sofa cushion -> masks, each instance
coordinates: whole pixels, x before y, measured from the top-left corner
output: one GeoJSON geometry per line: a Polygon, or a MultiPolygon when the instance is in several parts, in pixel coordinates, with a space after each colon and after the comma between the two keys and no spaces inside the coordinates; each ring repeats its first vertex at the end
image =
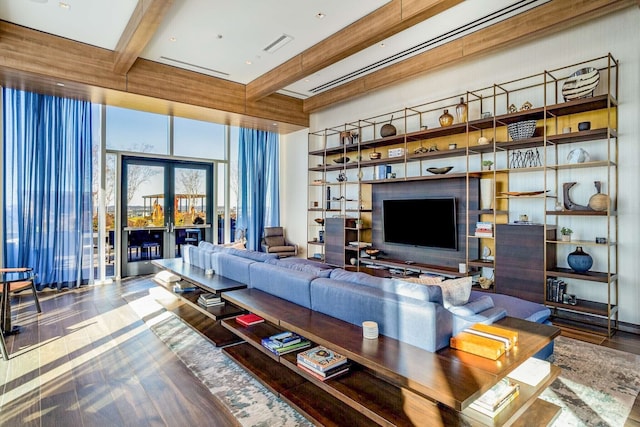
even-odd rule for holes
{"type": "Polygon", "coordinates": [[[383,286],[383,290],[405,296],[415,298],[421,300],[437,303],[443,305],[443,297],[442,290],[439,286],[427,285],[409,282],[404,279],[392,279],[393,286],[383,286]]]}
{"type": "Polygon", "coordinates": [[[453,324],[453,315],[439,304],[387,292],[379,288],[368,286],[354,286],[354,283],[322,278],[311,281],[311,309],[356,325],[361,326],[363,321],[374,321],[378,323],[380,334],[393,338],[424,349],[433,352],[449,345],[453,324]]]}
{"type": "Polygon", "coordinates": [[[333,268],[330,265],[315,261],[298,258],[286,258],[280,259],[279,258],[266,260],[265,263],[275,265],[280,267],[312,274],[316,277],[329,277],[330,273],[333,268]]]}
{"type": "Polygon", "coordinates": [[[317,277],[312,273],[285,268],[269,263],[254,262],[249,267],[250,277],[249,286],[253,288],[261,290],[270,294],[310,309],[311,306],[310,297],[310,283],[317,277]]]}
{"type": "Polygon", "coordinates": [[[384,286],[384,282],[390,281],[390,279],[381,278],[364,273],[360,272],[352,272],[341,269],[335,269],[331,271],[330,278],[335,280],[344,281],[352,283],[378,288],[382,288],[384,286]]]}
{"type": "Polygon", "coordinates": [[[253,260],[254,261],[263,262],[269,259],[277,258],[277,255],[273,254],[269,254],[261,252],[249,250],[243,250],[227,247],[229,248],[225,248],[224,253],[244,258],[253,260]]]}
{"type": "Polygon", "coordinates": [[[198,248],[203,249],[213,250],[216,245],[213,244],[213,243],[205,241],[200,241],[198,244],[198,248]]]}
{"type": "Polygon", "coordinates": [[[482,295],[477,298],[471,300],[466,304],[458,306],[452,306],[448,308],[453,314],[463,317],[469,317],[494,307],[494,302],[492,298],[488,295],[482,295]]]}
{"type": "Polygon", "coordinates": [[[441,287],[443,296],[443,303],[445,308],[448,308],[452,306],[458,306],[466,304],[468,301],[470,296],[472,284],[472,279],[470,275],[466,277],[446,280],[436,285],[441,287]]]}
{"type": "Polygon", "coordinates": [[[401,279],[407,282],[422,284],[427,285],[433,285],[441,283],[443,280],[443,276],[421,275],[418,277],[408,277],[401,279]]]}
{"type": "MultiPolygon", "coordinates": [[[[539,323],[543,323],[547,320],[551,313],[550,309],[541,304],[525,300],[512,296],[494,293],[496,294],[490,294],[495,306],[505,308],[507,316],[519,318],[539,323]]],[[[479,292],[477,291],[473,291],[472,293],[479,292]]]]}
{"type": "Polygon", "coordinates": [[[257,263],[254,260],[237,256],[222,252],[213,252],[210,257],[212,267],[217,274],[248,285],[250,281],[249,268],[250,264],[257,263]]]}

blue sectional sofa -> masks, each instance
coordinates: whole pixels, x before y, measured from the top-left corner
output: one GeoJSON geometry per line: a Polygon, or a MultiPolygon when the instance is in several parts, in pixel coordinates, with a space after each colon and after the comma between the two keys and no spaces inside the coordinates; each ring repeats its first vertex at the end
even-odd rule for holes
{"type": "MultiPolygon", "coordinates": [[[[199,246],[187,246],[183,252],[183,262],[205,269],[213,269],[216,273],[302,306],[357,325],[368,320],[377,322],[382,334],[433,352],[449,345],[449,339],[454,334],[474,323],[492,323],[506,316],[516,317],[540,323],[547,323],[551,311],[542,305],[505,295],[472,291],[466,303],[445,308],[441,286],[406,282],[402,280],[376,277],[364,273],[347,271],[318,262],[297,258],[279,259],[274,255],[219,246],[206,242],[200,242],[199,246]]],[[[535,357],[546,358],[553,353],[553,342],[535,357]]]]}

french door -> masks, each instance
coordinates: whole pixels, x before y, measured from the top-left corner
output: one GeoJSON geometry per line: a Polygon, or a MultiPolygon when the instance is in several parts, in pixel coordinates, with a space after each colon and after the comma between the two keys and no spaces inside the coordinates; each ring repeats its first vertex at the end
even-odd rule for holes
{"type": "Polygon", "coordinates": [[[122,156],[121,222],[120,257],[123,277],[153,273],[155,269],[151,263],[154,259],[172,258],[181,256],[184,245],[197,245],[200,240],[211,240],[214,217],[213,202],[213,165],[209,163],[190,162],[122,156]]]}

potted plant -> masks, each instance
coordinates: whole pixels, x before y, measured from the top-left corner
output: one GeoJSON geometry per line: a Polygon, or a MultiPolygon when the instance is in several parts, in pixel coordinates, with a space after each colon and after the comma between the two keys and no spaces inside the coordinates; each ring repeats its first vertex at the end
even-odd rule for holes
{"type": "Polygon", "coordinates": [[[493,165],[493,161],[489,160],[485,160],[482,162],[483,170],[491,170],[491,166],[493,165]]]}
{"type": "Polygon", "coordinates": [[[562,227],[560,231],[561,235],[562,235],[561,240],[564,241],[571,241],[571,235],[573,232],[573,230],[567,227],[562,227]]]}

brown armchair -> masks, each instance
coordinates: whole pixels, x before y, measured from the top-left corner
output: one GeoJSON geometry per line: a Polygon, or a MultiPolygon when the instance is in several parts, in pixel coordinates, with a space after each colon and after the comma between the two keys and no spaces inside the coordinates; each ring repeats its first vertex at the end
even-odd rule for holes
{"type": "Polygon", "coordinates": [[[297,245],[287,242],[284,236],[284,231],[283,227],[265,227],[263,237],[261,243],[262,250],[267,253],[276,253],[280,259],[281,258],[297,255],[297,245]]]}

